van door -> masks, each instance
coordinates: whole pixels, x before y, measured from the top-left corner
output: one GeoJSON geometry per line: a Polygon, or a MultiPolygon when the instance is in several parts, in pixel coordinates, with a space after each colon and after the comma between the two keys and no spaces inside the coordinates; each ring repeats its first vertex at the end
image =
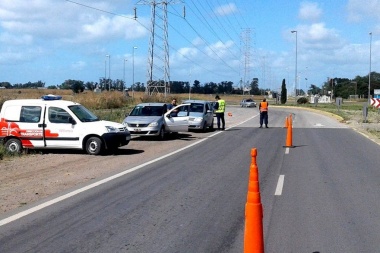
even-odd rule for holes
{"type": "Polygon", "coordinates": [[[189,105],[191,104],[182,104],[180,105],[175,107],[166,113],[164,115],[165,126],[168,131],[173,132],[188,132],[189,116],[189,105]],[[178,110],[177,116],[175,117],[170,116],[170,112],[173,110],[178,110]]]}
{"type": "Polygon", "coordinates": [[[81,148],[82,146],[80,138],[80,133],[79,128],[76,122],[71,114],[64,108],[59,107],[55,106],[50,106],[46,108],[45,117],[45,142],[47,148],[81,148]]]}
{"type": "Polygon", "coordinates": [[[5,109],[8,110],[13,111],[14,115],[19,117],[18,121],[11,120],[14,122],[14,126],[16,126],[19,128],[14,132],[18,133],[14,135],[19,137],[21,141],[24,148],[40,148],[44,147],[43,121],[43,116],[44,108],[40,106],[36,106],[32,105],[31,106],[15,105],[5,109]]]}

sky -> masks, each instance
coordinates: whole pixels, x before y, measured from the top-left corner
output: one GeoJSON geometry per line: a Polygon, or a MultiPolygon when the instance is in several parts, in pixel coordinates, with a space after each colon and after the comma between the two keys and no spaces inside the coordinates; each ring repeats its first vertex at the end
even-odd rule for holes
{"type": "Polygon", "coordinates": [[[262,0],[116,0],[0,0],[0,82],[8,82],[12,84],[42,81],[46,86],[59,85],[69,79],[98,83],[100,78],[123,79],[128,87],[134,82],[146,83],[148,78],[149,46],[151,42],[151,3],[156,2],[156,32],[154,48],[155,61],[154,77],[163,79],[163,45],[162,32],[163,2],[167,2],[169,64],[171,81],[200,81],[200,83],[230,81],[236,86],[243,86],[253,78],[259,78],[259,88],[279,90],[284,78],[289,89],[299,88],[305,90],[312,84],[321,87],[328,78],[352,78],[368,75],[370,70],[380,72],[380,0],[333,0],[308,1],[262,0]]]}

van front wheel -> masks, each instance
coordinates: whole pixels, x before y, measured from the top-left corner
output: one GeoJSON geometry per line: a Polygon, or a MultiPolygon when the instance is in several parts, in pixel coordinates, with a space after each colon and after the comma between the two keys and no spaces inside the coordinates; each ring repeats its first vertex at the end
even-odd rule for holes
{"type": "Polygon", "coordinates": [[[7,151],[11,153],[20,153],[22,150],[22,145],[20,140],[15,138],[10,138],[12,139],[7,140],[4,145],[7,151]]]}
{"type": "Polygon", "coordinates": [[[86,150],[88,154],[93,155],[99,155],[102,151],[103,147],[103,143],[101,139],[97,137],[91,137],[87,140],[86,145],[86,150]]]}

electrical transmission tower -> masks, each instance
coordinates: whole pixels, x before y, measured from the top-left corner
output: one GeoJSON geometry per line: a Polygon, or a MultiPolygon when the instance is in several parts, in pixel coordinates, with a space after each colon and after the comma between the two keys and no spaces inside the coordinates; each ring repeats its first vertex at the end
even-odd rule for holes
{"type": "Polygon", "coordinates": [[[244,89],[250,88],[249,87],[250,73],[251,63],[250,65],[251,51],[251,29],[249,28],[247,28],[243,30],[241,34],[241,40],[243,44],[242,47],[242,51],[244,58],[243,66],[244,68],[243,87],[243,95],[244,93],[244,89]]]}
{"type": "Polygon", "coordinates": [[[149,44],[148,59],[147,82],[147,91],[148,95],[159,93],[164,93],[165,95],[170,92],[170,80],[169,57],[168,30],[168,23],[167,8],[168,4],[174,4],[182,1],[179,0],[164,0],[160,1],[152,0],[140,0],[137,4],[151,5],[151,31],[149,44]],[[162,12],[158,12],[159,7],[161,6],[162,12]]]}

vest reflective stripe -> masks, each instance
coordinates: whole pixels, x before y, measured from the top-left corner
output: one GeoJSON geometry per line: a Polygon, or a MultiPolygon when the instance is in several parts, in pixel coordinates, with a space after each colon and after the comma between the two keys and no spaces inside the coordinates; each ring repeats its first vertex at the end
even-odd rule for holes
{"type": "Polygon", "coordinates": [[[225,101],[223,100],[218,100],[218,109],[214,112],[219,113],[224,113],[225,111],[225,101]]]}
{"type": "Polygon", "coordinates": [[[261,102],[260,105],[260,110],[261,112],[268,111],[268,102],[261,102]]]}

